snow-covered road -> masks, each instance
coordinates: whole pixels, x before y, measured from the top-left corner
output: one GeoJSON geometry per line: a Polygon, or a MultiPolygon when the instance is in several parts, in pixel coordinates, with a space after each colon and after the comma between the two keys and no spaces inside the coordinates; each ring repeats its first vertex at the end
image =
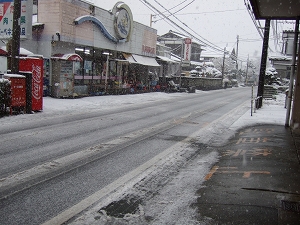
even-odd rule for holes
{"type": "MultiPolygon", "coordinates": [[[[204,177],[208,172],[213,164],[218,160],[218,153],[214,150],[214,146],[217,147],[225,143],[237,130],[247,126],[266,123],[284,125],[286,110],[284,107],[285,95],[279,94],[276,100],[269,100],[264,102],[264,107],[251,115],[249,105],[243,105],[248,109],[244,114],[241,109],[232,111],[204,129],[194,134],[192,138],[202,137],[201,144],[210,142],[210,146],[206,149],[204,146],[200,147],[196,141],[194,146],[186,145],[186,141],[180,142],[180,147],[174,146],[158,160],[156,164],[137,176],[127,177],[126,183],[122,177],[121,184],[115,190],[116,183],[113,183],[111,187],[114,191],[109,190],[110,194],[108,195],[82,215],[75,220],[69,223],[73,225],[87,224],[167,224],[176,222],[176,224],[199,224],[199,221],[193,221],[196,211],[188,206],[197,198],[194,194],[204,181],[204,177]],[[129,208],[127,215],[117,215],[118,207],[129,208]],[[189,155],[196,151],[192,147],[201,148],[201,154],[195,155],[189,155]],[[178,167],[184,167],[184,169],[179,171],[178,167]],[[168,185],[161,185],[166,182],[168,185]],[[144,204],[139,204],[142,200],[144,204]],[[236,120],[238,114],[240,117],[236,120]],[[229,129],[224,130],[227,126],[229,129]],[[222,135],[223,139],[219,140],[222,135]]],[[[137,97],[141,98],[135,104],[141,103],[147,101],[155,101],[158,95],[160,99],[173,98],[186,93],[177,93],[173,95],[162,93],[154,93],[154,95],[148,94],[144,94],[137,97]]],[[[198,91],[197,94],[205,94],[205,92],[198,91]]],[[[130,101],[135,99],[126,99],[130,101]]],[[[104,190],[100,190],[99,194],[104,190]]]]}
{"type": "MultiPolygon", "coordinates": [[[[193,222],[194,210],[188,206],[195,200],[194,192],[202,185],[205,176],[213,165],[218,159],[218,153],[213,148],[222,145],[239,129],[245,126],[266,123],[284,125],[286,111],[284,107],[285,95],[278,95],[276,100],[265,101],[262,109],[250,116],[250,101],[238,109],[232,111],[190,136],[188,140],[184,140],[166,150],[151,162],[147,162],[141,166],[143,173],[138,172],[140,168],[125,176],[91,196],[47,223],[52,224],[55,220],[63,217],[72,211],[79,210],[85,202],[92,201],[96,204],[74,221],[70,221],[71,224],[143,224],[147,223],[158,224],[167,224],[176,220],[180,224],[199,224],[193,222]],[[130,203],[136,206],[134,213],[129,213],[122,219],[107,213],[124,202],[130,203]],[[194,154],[201,148],[201,153],[194,154]],[[196,141],[201,137],[201,143],[196,141]],[[147,163],[153,165],[147,167],[147,163]],[[139,204],[142,199],[143,205],[139,204]],[[184,169],[179,171],[179,167],[184,169]],[[97,202],[100,197],[101,201],[97,202]]],[[[30,121],[45,120],[62,115],[75,115],[93,111],[108,110],[127,107],[148,102],[161,101],[180,98],[188,93],[175,93],[169,94],[156,92],[135,95],[90,97],[78,99],[56,99],[44,97],[44,111],[33,115],[22,115],[0,118],[2,128],[23,123],[30,123],[30,121]]],[[[205,95],[209,92],[197,91],[196,95],[205,95]]]]}

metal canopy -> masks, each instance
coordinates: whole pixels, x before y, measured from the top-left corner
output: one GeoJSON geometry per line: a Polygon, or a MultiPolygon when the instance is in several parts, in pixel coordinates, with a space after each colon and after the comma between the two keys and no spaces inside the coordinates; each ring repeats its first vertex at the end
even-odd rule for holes
{"type": "Polygon", "coordinates": [[[156,58],[154,58],[143,56],[132,54],[127,54],[123,53],[123,55],[128,62],[134,64],[138,64],[148,66],[158,67],[160,66],[155,59],[156,58]]]}
{"type": "Polygon", "coordinates": [[[254,12],[256,19],[264,19],[291,20],[295,20],[299,15],[300,17],[300,1],[298,0],[250,0],[250,3],[254,12]]]}

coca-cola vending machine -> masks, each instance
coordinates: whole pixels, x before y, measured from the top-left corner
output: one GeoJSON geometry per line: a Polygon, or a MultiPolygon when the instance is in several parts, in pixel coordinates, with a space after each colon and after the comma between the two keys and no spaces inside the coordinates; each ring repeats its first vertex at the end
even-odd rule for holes
{"type": "Polygon", "coordinates": [[[44,65],[42,57],[22,57],[21,59],[20,57],[19,67],[19,71],[26,72],[31,72],[32,74],[32,111],[38,111],[43,110],[43,65],[44,65]]]}

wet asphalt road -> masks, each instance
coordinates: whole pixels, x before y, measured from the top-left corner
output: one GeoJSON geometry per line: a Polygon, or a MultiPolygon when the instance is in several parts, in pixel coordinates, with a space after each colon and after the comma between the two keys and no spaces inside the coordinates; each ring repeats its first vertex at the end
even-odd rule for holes
{"type": "Polygon", "coordinates": [[[245,102],[250,96],[250,87],[240,89],[231,89],[208,92],[204,95],[188,95],[179,99],[175,102],[171,100],[164,102],[148,104],[121,111],[88,115],[84,115],[82,120],[76,114],[72,119],[68,114],[64,119],[61,115],[58,122],[52,119],[48,125],[46,120],[38,128],[38,121],[32,125],[26,124],[26,129],[13,128],[10,135],[8,128],[6,133],[2,135],[5,145],[2,145],[1,154],[1,166],[6,165],[2,169],[2,178],[13,173],[22,173],[24,169],[49,161],[75,153],[85,148],[94,146],[122,135],[127,138],[132,134],[138,135],[140,130],[146,128],[169,121],[168,125],[169,133],[155,137],[155,133],[160,135],[161,129],[151,130],[138,138],[133,138],[130,144],[118,149],[111,148],[107,150],[107,154],[101,152],[90,162],[77,162],[71,171],[69,167],[65,172],[57,171],[57,176],[53,177],[43,176],[36,184],[30,183],[28,188],[7,197],[1,196],[0,205],[0,224],[39,224],[48,220],[119,178],[183,138],[221,116],[227,112],[245,102]],[[184,116],[191,121],[182,125],[184,116]]]}
{"type": "Polygon", "coordinates": [[[217,164],[213,166],[210,172],[206,177],[206,181],[203,188],[199,189],[197,193],[198,197],[197,203],[193,205],[199,212],[199,221],[206,221],[206,224],[232,224],[236,225],[255,224],[264,225],[277,224],[281,225],[286,224],[295,225],[300,223],[300,170],[299,161],[295,144],[289,129],[282,126],[265,125],[261,126],[250,127],[239,131],[233,139],[229,141],[227,145],[219,149],[221,156],[220,160],[217,164]]]}

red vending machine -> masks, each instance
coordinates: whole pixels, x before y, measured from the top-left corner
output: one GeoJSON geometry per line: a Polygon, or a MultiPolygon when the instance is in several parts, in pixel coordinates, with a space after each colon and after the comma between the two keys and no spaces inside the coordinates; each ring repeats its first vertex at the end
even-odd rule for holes
{"type": "Polygon", "coordinates": [[[21,59],[20,57],[19,67],[19,71],[24,72],[31,72],[32,74],[32,111],[38,111],[43,110],[43,67],[44,63],[43,62],[43,58],[31,57],[22,57],[21,59]]]}
{"type": "Polygon", "coordinates": [[[17,74],[6,74],[5,73],[4,78],[10,80],[11,84],[11,96],[10,109],[10,113],[11,115],[13,110],[18,110],[18,111],[22,110],[25,111],[26,103],[26,83],[25,76],[17,74]]]}

